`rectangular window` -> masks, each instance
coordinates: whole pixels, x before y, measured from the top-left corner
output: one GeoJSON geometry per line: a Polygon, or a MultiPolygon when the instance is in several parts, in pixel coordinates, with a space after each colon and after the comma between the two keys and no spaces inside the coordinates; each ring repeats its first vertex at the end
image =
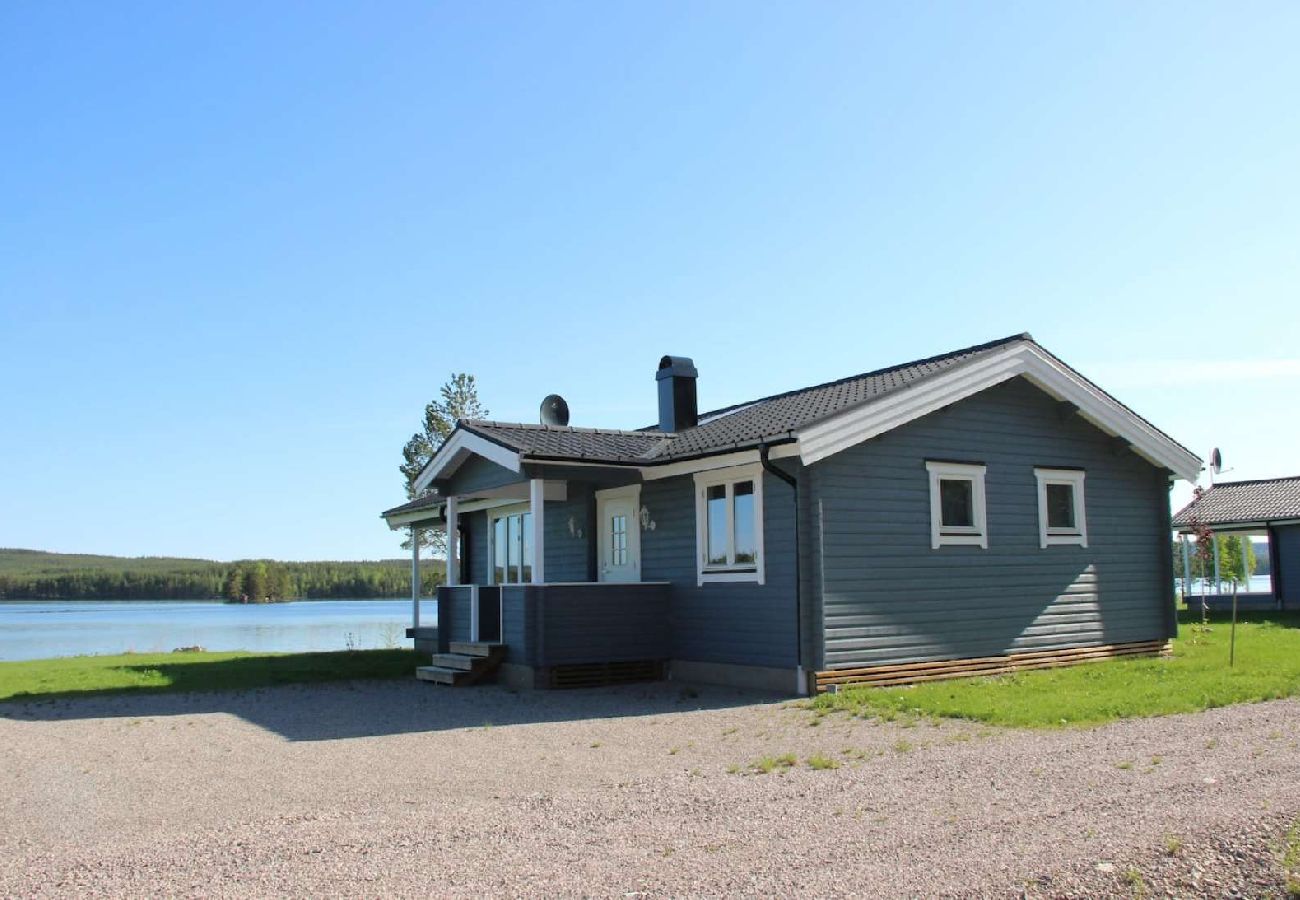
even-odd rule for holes
{"type": "Polygon", "coordinates": [[[984,480],[986,467],[980,464],[927,461],[926,465],[929,475],[931,511],[931,542],[933,550],[948,545],[975,545],[987,549],[988,541],[984,480]]]}
{"type": "Polygon", "coordinates": [[[492,583],[499,584],[508,582],[506,573],[508,544],[507,537],[507,518],[499,518],[494,521],[492,530],[494,557],[494,566],[492,583]]]}
{"type": "Polygon", "coordinates": [[[764,583],[762,552],[763,543],[761,467],[751,465],[699,473],[695,475],[697,498],[698,584],[713,581],[747,581],[764,583]]]}
{"type": "Polygon", "coordinates": [[[1084,497],[1085,471],[1078,469],[1035,468],[1034,472],[1038,483],[1038,505],[1040,532],[1040,548],[1046,548],[1053,545],[1067,545],[1088,546],[1084,497]]]}
{"type": "Polygon", "coordinates": [[[497,584],[531,583],[535,554],[531,539],[532,515],[530,511],[498,515],[492,518],[491,534],[492,583],[497,584]]]}

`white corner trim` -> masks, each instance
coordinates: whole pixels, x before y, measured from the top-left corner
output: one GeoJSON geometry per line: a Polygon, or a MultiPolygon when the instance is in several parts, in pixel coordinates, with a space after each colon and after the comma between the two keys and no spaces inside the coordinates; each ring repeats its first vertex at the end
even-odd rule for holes
{"type": "Polygon", "coordinates": [[[1020,342],[990,356],[885,396],[881,400],[850,410],[809,427],[798,433],[803,464],[813,463],[1015,377],[1022,375],[1054,398],[1075,404],[1082,416],[1108,434],[1122,437],[1143,457],[1174,472],[1177,476],[1194,482],[1201,468],[1201,460],[1123,407],[1085,379],[1048,357],[1040,348],[1020,342]]]}
{"type": "MultiPolygon", "coordinates": [[[[709,583],[747,582],[761,585],[765,584],[765,568],[763,482],[764,471],[761,463],[755,462],[750,464],[696,472],[694,476],[695,518],[697,545],[697,587],[709,583]],[[707,557],[707,516],[706,489],[711,486],[728,485],[747,480],[754,484],[755,543],[756,559],[754,571],[706,570],[705,561],[707,557]]],[[[734,548],[734,522],[732,518],[733,504],[728,503],[728,524],[729,544],[734,548]]]]}
{"type": "Polygon", "coordinates": [[[1088,546],[1085,492],[1085,471],[1075,469],[1059,469],[1036,467],[1034,471],[1037,482],[1038,512],[1041,550],[1053,545],[1067,545],[1088,546]],[[1076,528],[1071,530],[1061,529],[1049,529],[1046,488],[1050,484],[1066,485],[1072,487],[1076,528]]]}
{"type": "Polygon", "coordinates": [[[521,454],[458,427],[444,443],[416,479],[414,487],[417,492],[425,490],[434,479],[452,473],[471,454],[480,456],[513,472],[520,472],[522,468],[521,454]]]}
{"type": "Polygon", "coordinates": [[[986,465],[927,460],[926,465],[929,476],[931,531],[931,545],[934,550],[947,545],[972,545],[988,549],[988,531],[985,486],[986,465]],[[940,484],[941,480],[969,480],[972,485],[972,510],[973,526],[958,530],[949,525],[946,530],[942,524],[942,514],[940,484]]]}

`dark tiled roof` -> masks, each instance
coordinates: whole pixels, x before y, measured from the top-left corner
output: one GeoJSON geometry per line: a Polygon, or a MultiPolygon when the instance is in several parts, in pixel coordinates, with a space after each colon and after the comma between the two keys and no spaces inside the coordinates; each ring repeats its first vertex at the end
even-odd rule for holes
{"type": "Polygon", "coordinates": [[[1027,333],[937,356],[886,368],[705,413],[699,417],[700,425],[674,433],[664,433],[652,428],[630,431],[514,424],[473,420],[460,423],[465,429],[528,456],[645,465],[721,453],[794,437],[795,431],[991,353],[1011,343],[1033,340],[1027,333]]]}
{"type": "Polygon", "coordinates": [[[1194,509],[1201,522],[1207,525],[1223,525],[1237,523],[1272,521],[1287,519],[1300,519],[1300,476],[1286,478],[1220,483],[1206,491],[1199,500],[1189,504],[1177,513],[1173,520],[1175,527],[1189,526],[1194,509]]]}
{"type": "Polygon", "coordinates": [[[382,512],[380,516],[385,517],[431,508],[443,502],[443,498],[438,493],[435,492],[416,498],[405,503],[382,512]]]}
{"type": "Polygon", "coordinates": [[[660,432],[599,429],[506,423],[481,420],[465,420],[460,426],[493,442],[536,458],[551,458],[606,462],[633,462],[650,458],[659,446],[671,442],[673,435],[660,432]]]}

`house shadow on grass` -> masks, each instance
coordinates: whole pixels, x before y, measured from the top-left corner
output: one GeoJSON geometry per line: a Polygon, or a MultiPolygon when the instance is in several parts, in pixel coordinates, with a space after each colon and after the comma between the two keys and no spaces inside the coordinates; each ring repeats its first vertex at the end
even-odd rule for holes
{"type": "Polygon", "coordinates": [[[233,715],[291,741],[320,741],[568,721],[654,715],[695,710],[723,709],[786,699],[782,695],[720,687],[661,682],[575,690],[517,691],[491,684],[453,688],[416,681],[411,664],[396,677],[319,681],[294,668],[293,657],[262,657],[142,666],[163,674],[171,683],[111,691],[76,691],[17,697],[0,703],[0,720],[53,722],[105,718],[140,718],[218,714],[233,715]]]}

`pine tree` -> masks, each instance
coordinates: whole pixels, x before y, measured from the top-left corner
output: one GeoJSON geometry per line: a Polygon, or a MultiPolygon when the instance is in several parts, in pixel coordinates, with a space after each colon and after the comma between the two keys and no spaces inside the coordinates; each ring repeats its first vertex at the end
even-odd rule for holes
{"type": "MultiPolygon", "coordinates": [[[[411,500],[423,494],[415,489],[415,481],[454,429],[458,420],[483,418],[490,414],[479,402],[475,377],[467,373],[453,373],[440,389],[439,398],[426,405],[422,429],[411,436],[402,451],[403,461],[399,468],[405,481],[406,496],[411,500]]],[[[422,530],[418,531],[420,547],[432,547],[436,553],[445,550],[445,535],[439,530],[422,530]]],[[[410,549],[410,539],[402,543],[403,549],[410,549]]]]}

